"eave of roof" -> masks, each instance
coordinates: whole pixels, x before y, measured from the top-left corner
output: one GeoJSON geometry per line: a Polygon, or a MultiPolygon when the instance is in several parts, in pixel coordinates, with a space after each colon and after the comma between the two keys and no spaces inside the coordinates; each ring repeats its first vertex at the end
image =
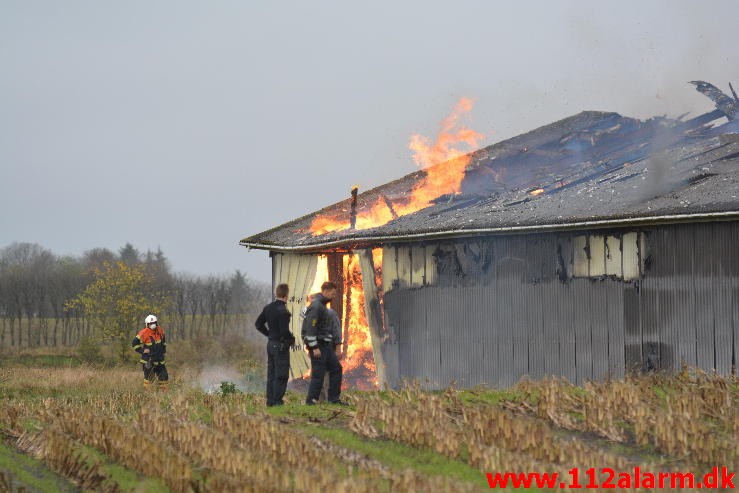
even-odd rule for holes
{"type": "MultiPolygon", "coordinates": [[[[692,221],[736,220],[739,208],[739,142],[722,142],[717,136],[722,129],[706,129],[703,124],[720,116],[714,112],[686,122],[657,119],[641,122],[612,113],[585,112],[472,153],[463,185],[463,193],[376,228],[364,230],[344,230],[319,236],[310,235],[309,228],[312,220],[321,214],[348,215],[349,200],[344,201],[242,240],[241,246],[276,251],[312,252],[373,246],[382,243],[483,235],[527,233],[588,228],[610,228],[692,221]],[[666,128],[673,140],[656,158],[650,146],[656,135],[666,128]],[[489,170],[497,166],[507,166],[506,184],[489,179],[489,170]],[[669,164],[669,174],[662,183],[650,184],[649,179],[659,175],[659,159],[669,164]],[[545,186],[548,192],[535,198],[528,195],[531,186],[545,186]]],[[[420,171],[360,194],[360,204],[373,204],[381,194],[400,201],[424,174],[420,171]]]]}

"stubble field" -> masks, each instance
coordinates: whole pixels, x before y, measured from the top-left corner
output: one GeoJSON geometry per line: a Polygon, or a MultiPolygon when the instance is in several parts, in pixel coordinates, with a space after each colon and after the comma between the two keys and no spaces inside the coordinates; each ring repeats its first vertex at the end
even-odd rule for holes
{"type": "Polygon", "coordinates": [[[739,396],[737,380],[686,371],[674,376],[657,375],[576,387],[559,380],[523,381],[510,390],[481,389],[428,392],[412,384],[397,392],[345,392],[348,408],[324,404],[313,407],[302,406],[303,394],[288,392],[286,406],[266,409],[262,393],[204,393],[195,383],[198,371],[172,367],[173,380],[167,391],[144,391],[136,367],[53,366],[39,367],[13,364],[0,369],[0,491],[219,491],[314,492],[488,491],[487,472],[558,472],[565,476],[571,468],[607,467],[624,472],[637,465],[643,470],[704,472],[719,464],[734,470],[739,463],[739,396]]]}

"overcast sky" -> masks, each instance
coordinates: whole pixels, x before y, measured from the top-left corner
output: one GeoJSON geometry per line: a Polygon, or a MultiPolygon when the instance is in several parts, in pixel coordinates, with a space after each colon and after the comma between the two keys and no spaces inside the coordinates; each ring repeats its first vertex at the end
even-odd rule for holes
{"type": "Polygon", "coordinates": [[[142,250],[162,248],[175,270],[201,274],[243,271],[266,282],[270,275],[268,254],[236,246],[240,239],[345,198],[354,182],[367,189],[415,170],[407,144],[411,133],[432,134],[460,96],[474,98],[473,125],[489,144],[587,109],[615,111],[637,117],[709,112],[713,105],[685,82],[705,78],[726,90],[728,81],[739,83],[739,2],[654,1],[582,2],[407,1],[399,2],[157,1],[0,1],[0,247],[15,241],[36,242],[61,254],[77,254],[94,247],[117,249],[129,241],[142,250]]]}

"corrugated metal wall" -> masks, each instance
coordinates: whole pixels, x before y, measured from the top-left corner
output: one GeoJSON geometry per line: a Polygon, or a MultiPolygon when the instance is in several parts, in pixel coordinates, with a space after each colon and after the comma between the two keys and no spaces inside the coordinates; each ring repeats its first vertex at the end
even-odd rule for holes
{"type": "Polygon", "coordinates": [[[385,324],[391,335],[386,344],[397,344],[397,363],[399,378],[416,379],[441,388],[453,381],[462,386],[485,385],[510,386],[523,376],[563,375],[574,382],[623,376],[627,370],[678,369],[683,363],[728,375],[739,353],[739,222],[665,226],[630,230],[511,236],[428,244],[404,244],[384,247],[383,262],[385,324]]]}

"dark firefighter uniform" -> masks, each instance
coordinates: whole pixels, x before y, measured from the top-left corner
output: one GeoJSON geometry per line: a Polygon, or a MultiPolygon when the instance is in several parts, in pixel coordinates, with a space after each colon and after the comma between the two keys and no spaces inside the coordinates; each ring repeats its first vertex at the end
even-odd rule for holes
{"type": "Polygon", "coordinates": [[[333,319],[325,305],[330,301],[321,294],[316,293],[306,312],[302,327],[301,335],[304,343],[310,352],[311,364],[311,379],[306,400],[306,404],[313,404],[318,401],[326,371],[329,375],[328,401],[339,404],[343,369],[336,356],[332,331],[333,319]],[[315,349],[320,349],[320,357],[315,356],[315,349]]]}
{"type": "Polygon", "coordinates": [[[290,347],[295,344],[295,339],[290,330],[290,324],[291,314],[283,300],[278,299],[265,306],[255,323],[256,329],[268,338],[267,348],[268,364],[266,394],[268,406],[282,405],[289,375],[290,363],[290,347]]]}
{"type": "Polygon", "coordinates": [[[168,379],[168,373],[165,365],[166,341],[164,330],[158,325],[154,330],[147,326],[140,330],[133,340],[132,345],[141,356],[140,361],[142,365],[144,376],[144,383],[145,387],[149,387],[152,382],[156,382],[161,388],[166,388],[168,379]],[[145,349],[150,350],[145,353],[145,349]]]}

